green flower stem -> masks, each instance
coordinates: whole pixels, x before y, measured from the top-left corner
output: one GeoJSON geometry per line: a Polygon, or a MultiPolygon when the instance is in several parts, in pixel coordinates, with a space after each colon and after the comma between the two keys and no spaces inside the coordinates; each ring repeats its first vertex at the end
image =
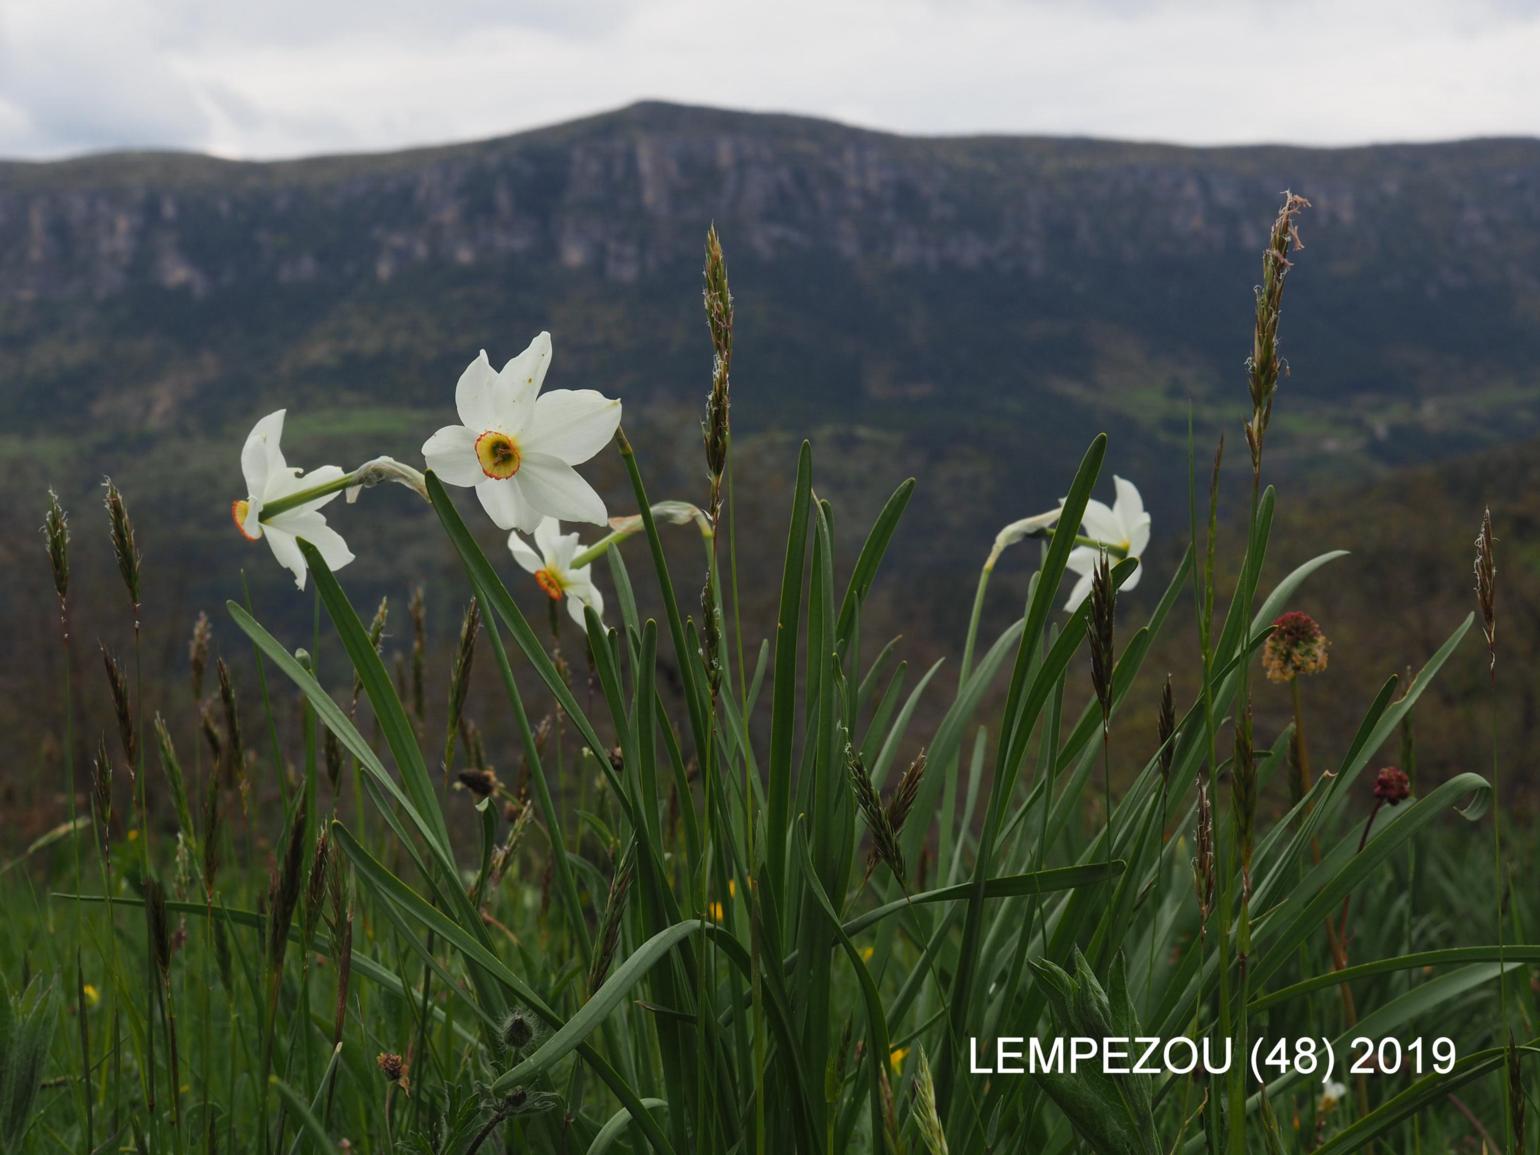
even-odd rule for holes
{"type": "MultiPolygon", "coordinates": [[[[569,564],[572,569],[588,566],[605,554],[613,547],[642,531],[646,527],[641,516],[630,518],[626,525],[610,533],[577,553],[569,564]]],[[[709,548],[715,535],[708,525],[701,523],[701,533],[709,548]]],[[[650,507],[652,513],[656,516],[676,503],[661,502],[650,507]]]]}
{"type": "Polygon", "coordinates": [[[363,469],[358,469],[346,474],[335,480],[295,492],[264,505],[259,515],[259,522],[266,522],[283,513],[305,505],[315,500],[346,489],[357,483],[363,469]]]}
{"type": "Polygon", "coordinates": [[[422,472],[387,457],[377,457],[359,466],[335,480],[303,489],[265,504],[259,515],[259,522],[265,522],[278,515],[348,488],[372,486],[386,480],[397,482],[410,488],[426,501],[427,493],[422,472]]]}
{"type": "Polygon", "coordinates": [[[980,572],[972,607],[960,667],[958,683],[960,693],[972,668],[978,630],[980,625],[987,587],[992,573],[993,565],[986,565],[980,572]]]}

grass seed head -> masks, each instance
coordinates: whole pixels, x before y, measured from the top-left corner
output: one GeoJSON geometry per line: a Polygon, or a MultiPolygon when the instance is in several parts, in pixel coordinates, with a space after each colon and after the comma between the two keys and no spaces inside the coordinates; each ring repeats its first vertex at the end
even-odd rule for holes
{"type": "Polygon", "coordinates": [[[1112,703],[1112,682],[1114,667],[1114,636],[1116,592],[1113,582],[1109,558],[1106,550],[1100,550],[1092,579],[1090,618],[1088,624],[1092,669],[1092,682],[1101,710],[1104,727],[1109,720],[1112,703]]]}
{"type": "Polygon", "coordinates": [[[903,856],[887,811],[882,804],[862,758],[852,745],[847,743],[846,750],[847,771],[857,805],[873,838],[873,853],[879,861],[886,863],[896,879],[902,884],[906,878],[903,856]]]}
{"type": "Polygon", "coordinates": [[[1235,729],[1235,754],[1231,772],[1233,815],[1237,844],[1240,849],[1243,875],[1249,874],[1253,850],[1258,791],[1258,775],[1253,746],[1251,709],[1248,703],[1238,720],[1235,729]]]}
{"type": "Polygon", "coordinates": [[[887,805],[889,821],[895,835],[900,835],[913,808],[927,765],[927,753],[923,748],[906,769],[887,805]]]}
{"type": "Polygon", "coordinates": [[[305,802],[301,801],[295,812],[288,839],[284,861],[270,881],[268,919],[268,961],[270,974],[277,974],[281,968],[294,913],[299,901],[304,878],[304,834],[306,826],[305,802]]]}
{"type": "Polygon", "coordinates": [[[489,769],[471,769],[459,772],[456,776],[458,784],[479,800],[488,798],[497,790],[500,784],[497,775],[489,769]]]}
{"type": "Polygon", "coordinates": [[[462,620],[458,645],[452,671],[449,699],[448,731],[452,733],[458,728],[467,695],[480,625],[479,602],[473,597],[468,604],[462,620]]]}
{"type": "Polygon", "coordinates": [[[69,532],[67,514],[63,509],[54,490],[50,489],[48,493],[49,502],[44,521],[43,531],[62,622],[66,615],[70,573],[69,550],[69,532]]]}
{"type": "Polygon", "coordinates": [[[137,763],[139,741],[125,673],[122,667],[103,644],[100,649],[117,720],[120,739],[131,775],[137,763]]]}
{"type": "Polygon", "coordinates": [[[1482,626],[1489,652],[1489,672],[1495,680],[1496,638],[1495,589],[1495,542],[1490,509],[1484,510],[1480,531],[1476,539],[1475,581],[1478,604],[1482,620],[1482,626]]]}
{"type": "Polygon", "coordinates": [[[1285,281],[1291,266],[1290,251],[1303,247],[1298,234],[1296,218],[1310,203],[1302,197],[1285,191],[1283,204],[1274,222],[1263,257],[1262,282],[1255,290],[1256,304],[1252,354],[1247,361],[1252,417],[1244,426],[1255,475],[1259,475],[1263,443],[1280,377],[1288,371],[1278,351],[1278,328],[1285,281]]]}
{"type": "Polygon", "coordinates": [[[1195,834],[1196,854],[1192,862],[1196,895],[1200,914],[1200,934],[1205,940],[1208,921],[1213,911],[1216,886],[1216,867],[1213,810],[1207,779],[1200,774],[1198,781],[1197,821],[1195,834]]]}
{"type": "Polygon", "coordinates": [[[411,706],[415,719],[421,724],[425,716],[425,668],[427,641],[425,598],[424,586],[418,585],[413,591],[408,607],[413,631],[413,639],[411,659],[411,706]]]}
{"type": "Polygon", "coordinates": [[[1163,687],[1158,724],[1159,752],[1158,760],[1163,788],[1168,786],[1174,760],[1175,748],[1176,718],[1171,674],[1167,674],[1163,687]]]}
{"type": "Polygon", "coordinates": [[[193,698],[195,702],[201,700],[212,636],[212,627],[206,612],[200,612],[195,620],[189,642],[188,652],[193,698]]]}
{"type": "Polygon", "coordinates": [[[708,514],[714,525],[720,510],[720,483],[726,468],[730,425],[730,373],[733,337],[733,306],[722,249],[714,225],[708,230],[704,271],[704,302],[714,354],[712,383],[702,427],[709,478],[712,482],[712,499],[708,514]]]}
{"type": "Polygon", "coordinates": [[[216,659],[216,672],[225,724],[226,748],[226,782],[234,782],[244,762],[244,754],[237,697],[229,670],[223,659],[216,659]]]}
{"type": "Polygon", "coordinates": [[[328,901],[328,888],[331,880],[329,828],[323,827],[318,834],[307,883],[303,913],[305,941],[309,940],[328,901]]]}
{"type": "Polygon", "coordinates": [[[99,737],[97,749],[91,768],[92,800],[92,813],[103,863],[110,867],[111,851],[112,787],[113,768],[104,737],[99,737]]]}
{"type": "Polygon", "coordinates": [[[225,757],[224,739],[209,703],[204,703],[200,710],[199,720],[200,732],[210,753],[212,764],[217,770],[223,766],[225,757]]]}
{"type": "Polygon", "coordinates": [[[588,989],[590,996],[599,989],[608,973],[618,947],[626,902],[635,872],[635,842],[628,847],[618,864],[610,885],[605,909],[598,934],[598,944],[588,978],[588,989]]]}
{"type": "Polygon", "coordinates": [[[469,716],[462,714],[460,726],[462,747],[464,748],[466,764],[473,769],[490,769],[486,761],[482,737],[478,726],[469,716]]]}
{"type": "Polygon", "coordinates": [[[103,480],[104,502],[109,518],[110,535],[120,575],[133,607],[136,618],[141,604],[141,556],[137,546],[132,522],[121,494],[110,478],[103,480]]]}
{"type": "MultiPolygon", "coordinates": [[[[345,1024],[352,967],[352,943],[353,921],[351,910],[343,908],[339,904],[334,913],[334,937],[336,945],[337,969],[337,996],[334,1011],[334,1042],[341,1042],[345,1024]]],[[[334,893],[340,894],[343,888],[339,885],[334,888],[334,893]]]]}
{"type": "MultiPolygon", "coordinates": [[[[202,839],[203,860],[202,869],[204,887],[207,896],[212,900],[216,878],[220,864],[220,828],[222,816],[221,797],[223,792],[217,781],[210,781],[205,789],[204,828],[202,839]]],[[[204,710],[205,728],[210,724],[209,713],[204,710]]]]}
{"type": "Polygon", "coordinates": [[[143,890],[149,942],[155,965],[163,982],[168,978],[171,954],[171,936],[164,890],[159,881],[153,875],[143,878],[143,890]]]}
{"type": "Polygon", "coordinates": [[[339,790],[343,766],[343,753],[340,741],[330,727],[324,730],[324,760],[326,776],[334,794],[339,790]]]}
{"type": "Polygon", "coordinates": [[[939,1117],[932,1074],[925,1051],[921,1047],[918,1052],[916,1073],[913,1092],[912,1115],[927,1155],[949,1155],[949,1150],[943,1126],[939,1117]]]}
{"type": "MultiPolygon", "coordinates": [[[[381,652],[381,648],[388,619],[389,605],[387,597],[382,597],[373,616],[369,629],[369,636],[371,645],[377,655],[381,652]]],[[[363,692],[363,680],[361,671],[355,669],[350,706],[350,715],[354,714],[363,692]]]]}

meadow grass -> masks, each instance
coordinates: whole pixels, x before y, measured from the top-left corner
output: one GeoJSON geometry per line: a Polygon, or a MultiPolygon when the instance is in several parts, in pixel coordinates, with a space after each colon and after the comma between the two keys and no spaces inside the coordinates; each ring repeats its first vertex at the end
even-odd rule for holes
{"type": "MultiPolygon", "coordinates": [[[[708,241],[705,296],[712,351],[699,569],[680,575],[625,432],[615,438],[639,515],[633,544],[604,551],[612,619],[530,621],[434,475],[426,495],[463,572],[466,609],[447,670],[427,646],[424,605],[360,607],[307,543],[317,618],[308,638],[279,640],[242,595],[226,611],[253,651],[240,684],[202,627],[189,652],[197,708],[186,727],[165,722],[136,680],[142,572],[126,502],[110,487],[108,517],[125,591],[125,654],[102,646],[114,716],[73,725],[75,682],[98,658],[66,663],[67,764],[92,768],[62,791],[73,809],[7,867],[0,1034],[0,1151],[300,1152],[1024,1152],[1535,1151],[1535,891],[1508,882],[1536,862],[1533,830],[1498,827],[1489,805],[1504,751],[1471,752],[1493,771],[1416,781],[1415,704],[1477,620],[1458,621],[1416,674],[1361,688],[1363,722],[1346,749],[1309,749],[1300,702],[1282,733],[1256,733],[1249,704],[1276,621],[1342,552],[1270,578],[1265,561],[1276,496],[1263,480],[1263,445],[1281,374],[1276,335],[1298,203],[1287,201],[1266,251],[1251,366],[1251,488],[1234,588],[1217,589],[1217,477],[1191,448],[1189,549],[1143,621],[1130,621],[1117,596],[1141,563],[1102,551],[1088,599],[1066,614],[1060,587],[1109,447],[1096,438],[1067,487],[1061,517],[1025,536],[1039,558],[1015,618],[997,637],[979,636],[994,558],[983,569],[958,672],[908,669],[901,640],[863,636],[861,613],[916,483],[899,483],[848,568],[836,563],[833,507],[817,493],[811,445],[797,455],[774,632],[758,642],[741,625],[736,536],[730,416],[733,304],[716,233],[708,241]],[[978,1073],[998,1036],[1228,1039],[1238,1056],[1223,1074],[978,1073]],[[1131,692],[1150,679],[1167,693],[1141,765],[1115,765],[1108,736],[1131,692]],[[1191,604],[1196,695],[1180,702],[1145,657],[1180,605],[1191,604]],[[1356,1037],[1397,1041],[1400,1069],[1346,1076],[1356,1037]],[[410,626],[412,648],[392,670],[381,645],[390,618],[410,626]],[[470,687],[500,686],[500,710],[468,717],[470,687]],[[1259,1040],[1270,1063],[1259,1086],[1247,1058],[1259,1040]],[[941,720],[916,733],[922,702],[941,720]],[[1387,775],[1387,748],[1412,777],[1387,775]],[[297,693],[299,726],[279,717],[297,693]]],[[[58,510],[46,522],[64,647],[69,637],[68,522],[58,510]]],[[[1492,565],[1475,608],[1502,678],[1492,565]]]]}

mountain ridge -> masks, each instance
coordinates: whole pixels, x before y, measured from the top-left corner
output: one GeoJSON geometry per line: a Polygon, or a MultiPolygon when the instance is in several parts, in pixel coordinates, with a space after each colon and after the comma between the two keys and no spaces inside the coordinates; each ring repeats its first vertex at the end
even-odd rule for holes
{"type": "Polygon", "coordinates": [[[122,446],[174,435],[232,439],[263,411],[285,403],[318,416],[376,406],[436,412],[463,363],[480,347],[506,358],[542,327],[556,335],[554,382],[597,385],[658,413],[695,406],[708,364],[698,309],[700,244],[708,221],[722,231],[739,306],[737,419],[744,434],[832,426],[875,430],[898,459],[942,475],[977,473],[981,457],[999,462],[970,516],[995,525],[1018,512],[1019,492],[1056,494],[1080,449],[1096,431],[1111,430],[1120,473],[1145,476],[1154,501],[1178,512],[1189,414],[1203,443],[1243,419],[1243,373],[1261,245],[1283,187],[1311,197],[1282,330],[1293,372],[1280,399],[1274,463],[1289,477],[1349,480],[1540,433],[1540,141],[1518,138],[1316,149],[1274,145],[1214,148],[1047,137],[909,137],[809,118],[643,102],[621,110],[489,140],[388,153],[259,162],[145,152],[0,166],[0,427],[23,439],[46,433],[59,412],[81,415],[93,453],[110,470],[122,446]]]}
{"type": "Polygon", "coordinates": [[[1346,144],[1312,144],[1268,140],[1214,144],[1193,144],[1157,138],[1105,136],[1086,133],[1045,133],[997,131],[911,132],[864,125],[829,116],[787,111],[742,109],[655,98],[641,98],[625,104],[522,129],[435,143],[409,144],[394,148],[348,149],[272,157],[230,157],[191,148],[148,146],[98,149],[43,159],[0,156],[0,171],[76,166],[121,158],[130,161],[145,158],[203,160],[231,166],[283,167],[351,160],[409,159],[506,143],[544,134],[559,133],[602,122],[653,117],[699,116],[726,121],[748,119],[764,124],[782,123],[799,126],[824,126],[839,132],[893,140],[941,142],[1014,142],[1032,145],[1077,144],[1199,153],[1228,152],[1287,152],[1341,154],[1507,144],[1540,145],[1540,136],[1521,134],[1481,134],[1429,140],[1390,139],[1346,144]]]}

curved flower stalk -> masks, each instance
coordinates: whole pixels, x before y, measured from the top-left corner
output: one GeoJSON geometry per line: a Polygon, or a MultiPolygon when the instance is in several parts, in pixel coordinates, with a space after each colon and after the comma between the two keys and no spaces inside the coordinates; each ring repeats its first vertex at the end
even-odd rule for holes
{"type": "Polygon", "coordinates": [[[603,500],[573,467],[591,459],[613,437],[621,419],[621,403],[592,390],[558,390],[539,394],[551,359],[550,335],[542,331],[523,352],[495,372],[484,351],[464,370],[456,386],[456,408],[462,424],[440,428],[421,448],[428,466],[447,484],[473,488],[489,516],[501,529],[533,532],[544,517],[604,525],[607,516],[603,500]]]}
{"type": "Polygon", "coordinates": [[[1009,523],[998,532],[983,568],[986,573],[990,573],[1006,549],[1028,538],[1043,536],[1057,524],[1061,510],[1057,509],[1009,523]]]}
{"type": "MultiPolygon", "coordinates": [[[[1066,609],[1071,612],[1078,608],[1091,591],[1098,559],[1104,553],[1139,560],[1147,545],[1150,535],[1151,517],[1145,510],[1140,493],[1134,484],[1114,475],[1116,498],[1112,507],[1093,499],[1087,503],[1082,521],[1085,544],[1079,545],[1068,555],[1067,567],[1080,575],[1066,603],[1066,609]]],[[[1137,585],[1142,572],[1142,565],[1132,572],[1122,584],[1124,590],[1132,589],[1137,585]]]]}
{"type": "MultiPolygon", "coordinates": [[[[610,518],[608,522],[611,532],[583,550],[577,557],[577,564],[587,564],[601,556],[612,547],[641,531],[645,524],[640,513],[610,518]]],[[[704,511],[687,501],[664,500],[652,504],[649,508],[654,517],[675,525],[684,525],[695,522],[703,539],[709,540],[713,535],[712,526],[704,511]]]]}
{"type": "Polygon", "coordinates": [[[603,596],[591,579],[591,563],[578,558],[580,543],[578,533],[562,534],[559,520],[548,517],[540,521],[533,531],[533,547],[516,531],[509,533],[508,546],[516,562],[533,577],[553,603],[566,599],[568,613],[579,626],[586,628],[584,609],[591,606],[596,615],[602,618],[604,607],[603,596]]]}
{"type": "Polygon", "coordinates": [[[234,501],[231,508],[236,527],[249,540],[265,539],[278,562],[293,574],[297,588],[304,589],[308,570],[296,540],[302,537],[315,547],[332,570],[339,569],[355,558],[340,534],[329,526],[320,510],[346,487],[349,475],[336,465],[324,465],[308,473],[287,464],[280,445],[286,411],[281,409],[262,418],[249,433],[241,452],[241,465],[248,492],[247,498],[234,501]]]}
{"type": "Polygon", "coordinates": [[[356,468],[350,475],[352,482],[345,491],[347,504],[353,504],[361,490],[385,482],[392,482],[408,487],[425,501],[429,500],[424,476],[422,472],[389,456],[381,455],[356,468]]]}

